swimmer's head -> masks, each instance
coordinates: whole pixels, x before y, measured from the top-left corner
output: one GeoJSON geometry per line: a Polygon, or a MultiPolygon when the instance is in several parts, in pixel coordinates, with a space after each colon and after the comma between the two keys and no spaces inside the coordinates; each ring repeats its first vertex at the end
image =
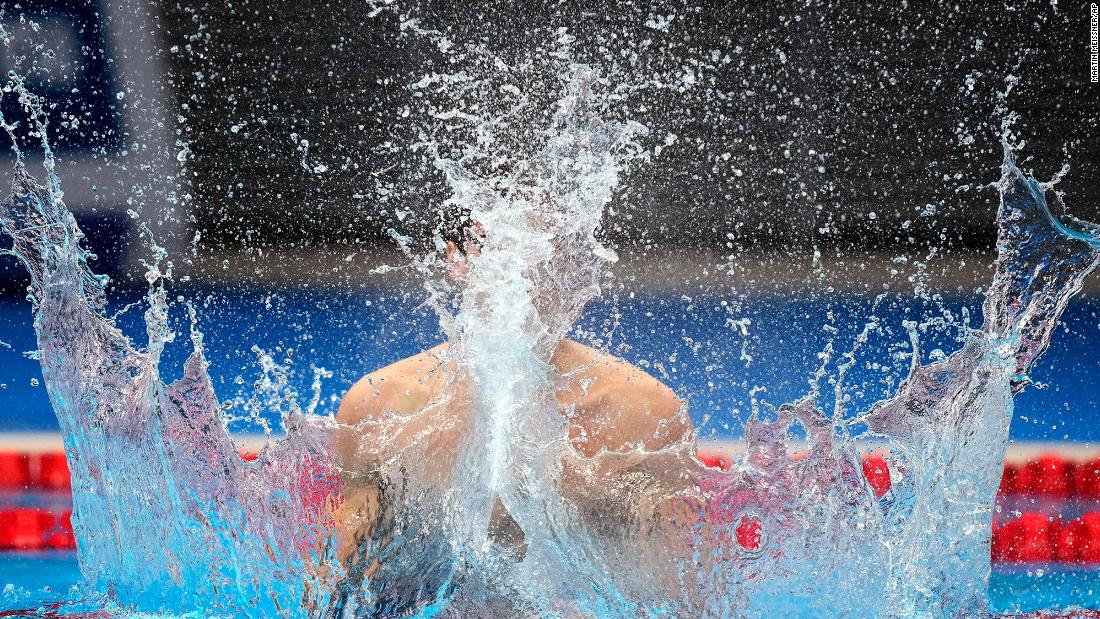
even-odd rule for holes
{"type": "Polygon", "coordinates": [[[472,223],[471,214],[468,208],[452,204],[448,204],[439,214],[439,221],[435,232],[448,246],[454,245],[460,249],[464,248],[466,243],[473,240],[470,230],[472,223]]]}
{"type": "Polygon", "coordinates": [[[482,227],[471,218],[469,209],[453,205],[441,212],[441,220],[437,230],[438,234],[445,244],[445,255],[448,267],[448,273],[451,279],[456,282],[464,280],[470,268],[466,259],[470,256],[476,256],[480,254],[481,238],[485,235],[482,227]]]}
{"type": "MultiPolygon", "coordinates": [[[[531,306],[537,313],[537,322],[545,327],[538,346],[552,350],[552,345],[569,329],[592,294],[599,291],[600,264],[607,260],[607,253],[584,227],[576,225],[577,218],[552,192],[560,182],[553,167],[533,166],[526,162],[515,167],[498,164],[490,170],[465,167],[450,169],[451,175],[459,179],[455,193],[439,216],[436,239],[442,242],[449,279],[464,296],[467,286],[477,281],[471,303],[481,303],[499,300],[493,293],[494,282],[471,276],[476,263],[491,257],[489,280],[509,263],[521,268],[530,285],[527,289],[531,306]],[[496,254],[482,257],[483,252],[496,254]]],[[[566,185],[562,190],[568,193],[577,189],[566,185]]]]}
{"type": "MultiPolygon", "coordinates": [[[[469,208],[451,202],[441,212],[437,233],[445,245],[445,254],[451,279],[456,282],[464,280],[469,271],[468,257],[479,255],[485,235],[485,230],[481,223],[473,219],[469,208]]],[[[471,169],[463,169],[468,179],[488,192],[494,192],[502,196],[507,196],[509,192],[507,186],[514,169],[510,163],[498,161],[471,169]]]]}

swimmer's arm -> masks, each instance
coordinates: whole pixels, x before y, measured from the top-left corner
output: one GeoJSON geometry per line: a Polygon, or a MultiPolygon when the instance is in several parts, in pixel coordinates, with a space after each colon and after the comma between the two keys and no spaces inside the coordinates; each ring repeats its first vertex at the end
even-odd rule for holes
{"type": "Polygon", "coordinates": [[[357,425],[365,421],[377,420],[388,414],[411,414],[422,410],[430,401],[432,394],[431,384],[438,378],[437,374],[449,345],[445,343],[409,358],[398,362],[371,373],[361,379],[345,394],[336,416],[338,422],[345,425],[357,425]]]}
{"type": "Polygon", "coordinates": [[[681,443],[694,441],[694,428],[689,416],[686,403],[679,399],[671,389],[662,384],[658,384],[648,407],[648,418],[644,420],[642,426],[651,429],[642,447],[647,451],[659,451],[681,443]]]}
{"type": "Polygon", "coordinates": [[[683,521],[688,515],[682,496],[690,484],[685,473],[693,463],[694,430],[685,405],[671,389],[634,367],[623,364],[620,372],[602,378],[607,382],[601,387],[593,385],[597,404],[574,419],[583,434],[574,438],[574,446],[581,455],[587,456],[587,464],[579,464],[587,482],[574,486],[588,489],[575,495],[580,510],[598,518],[611,506],[613,512],[633,514],[628,520],[649,529],[666,527],[660,523],[683,521]]]}
{"type": "Polygon", "coordinates": [[[345,396],[336,415],[337,421],[343,425],[355,426],[363,422],[382,419],[385,415],[394,413],[403,414],[410,414],[422,409],[428,403],[423,390],[409,380],[379,372],[367,376],[356,383],[345,396]]]}
{"type": "Polygon", "coordinates": [[[345,578],[360,583],[369,578],[376,572],[380,564],[379,557],[373,556],[379,525],[379,517],[382,512],[382,492],[378,485],[357,487],[346,496],[337,513],[337,536],[336,558],[345,570],[345,578]]]}
{"type": "Polygon", "coordinates": [[[615,453],[634,452],[648,453],[661,451],[671,446],[690,440],[693,436],[693,428],[684,403],[666,386],[647,376],[639,380],[633,377],[614,385],[605,385],[591,402],[574,408],[571,415],[571,437],[575,448],[583,455],[591,457],[603,452],[615,453]]]}
{"type": "MultiPolygon", "coordinates": [[[[437,347],[418,356],[376,371],[357,382],[344,397],[336,414],[338,426],[334,436],[334,447],[344,484],[344,499],[334,514],[337,538],[337,557],[349,569],[360,564],[365,545],[374,541],[384,515],[385,497],[378,475],[379,463],[392,451],[399,448],[399,437],[384,434],[390,425],[376,423],[391,415],[408,415],[421,410],[429,403],[431,392],[422,384],[433,369],[438,366],[437,356],[442,347],[437,347]]],[[[371,560],[367,575],[377,568],[371,560]]]]}
{"type": "MultiPolygon", "coordinates": [[[[375,536],[382,507],[383,493],[376,473],[381,455],[376,448],[380,444],[371,423],[390,413],[399,412],[408,405],[404,382],[396,377],[382,377],[372,374],[359,381],[345,396],[336,414],[336,420],[339,425],[334,436],[334,448],[344,487],[343,500],[334,512],[338,560],[350,570],[360,563],[362,553],[375,536]]],[[[375,567],[367,567],[368,573],[375,567]]]]}

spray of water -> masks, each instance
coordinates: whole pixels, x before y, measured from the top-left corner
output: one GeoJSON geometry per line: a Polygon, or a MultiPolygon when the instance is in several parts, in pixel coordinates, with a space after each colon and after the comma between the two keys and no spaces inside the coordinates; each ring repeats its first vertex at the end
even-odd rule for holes
{"type": "Polygon", "coordinates": [[[73,479],[75,528],[88,584],[126,607],[243,616],[835,616],[972,616],[985,608],[992,510],[1015,394],[1021,389],[1068,301],[1100,260],[1100,229],[1082,221],[1054,218],[1047,201],[1053,189],[1020,173],[1007,149],[1001,178],[997,272],[986,296],[984,326],[967,332],[961,351],[926,366],[915,349],[911,370],[895,395],[854,416],[821,411],[817,393],[777,409],[760,406],[746,428],[747,455],[728,471],[705,469],[694,458],[690,437],[655,453],[636,449],[587,457],[574,450],[557,394],[566,382],[549,360],[585,305],[599,294],[615,255],[597,236],[622,174],[646,158],[637,141],[647,130],[633,122],[608,120],[603,100],[617,91],[588,67],[569,64],[552,118],[529,151],[484,171],[500,126],[478,120],[480,145],[457,157],[429,143],[424,147],[450,186],[449,207],[464,210],[479,230],[480,246],[461,285],[447,284],[441,245],[421,257],[405,243],[451,343],[439,356],[443,388],[411,415],[384,413],[349,425],[290,406],[283,417],[287,438],[270,444],[255,463],[238,458],[210,381],[200,332],[192,328],[193,352],[180,379],[167,383],[159,372],[160,355],[169,341],[166,258],[159,254],[147,271],[146,343],[137,347],[105,314],[105,280],[93,274],[52,165],[42,106],[16,79],[12,85],[41,134],[47,165],[41,184],[17,161],[11,196],[0,208],[0,226],[29,274],[43,374],[63,433],[73,479]],[[889,444],[893,490],[878,500],[862,475],[855,438],[873,435],[889,444]],[[522,545],[501,543],[492,531],[502,508],[522,533],[522,545]],[[793,425],[806,430],[808,455],[789,456],[786,443],[793,425]],[[367,514],[366,534],[354,536],[346,524],[354,514],[367,514]],[[740,543],[748,529],[760,544],[740,543]]]}

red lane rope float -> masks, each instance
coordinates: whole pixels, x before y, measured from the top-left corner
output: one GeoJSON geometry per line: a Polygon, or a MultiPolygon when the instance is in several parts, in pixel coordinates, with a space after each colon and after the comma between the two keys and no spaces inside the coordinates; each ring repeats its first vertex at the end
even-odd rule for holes
{"type": "MultiPolygon", "coordinates": [[[[1013,563],[1052,562],[1100,565],[1100,512],[1088,513],[1067,522],[1037,512],[1029,512],[1013,520],[994,522],[992,534],[992,557],[994,561],[1013,563]]],[[[1024,494],[1060,498],[1072,497],[1100,499],[1100,458],[1078,463],[1069,462],[1057,454],[1046,454],[1019,466],[1006,462],[1001,488],[1003,494],[1014,495],[1024,494]]],[[[0,509],[0,549],[18,549],[75,548],[69,511],[56,516],[50,511],[21,507],[0,509]]],[[[29,488],[40,491],[61,491],[70,489],[70,477],[63,452],[54,452],[34,455],[0,451],[0,491],[24,492],[29,488]]],[[[885,454],[876,450],[864,456],[862,467],[869,486],[877,497],[885,495],[891,488],[891,471],[885,454]]],[[[318,508],[339,492],[339,484],[332,475],[320,474],[303,478],[303,493],[311,508],[318,508]]],[[[759,547],[762,523],[745,518],[737,528],[737,540],[744,548],[759,547]]],[[[696,457],[706,466],[726,470],[732,468],[733,458],[717,452],[701,450],[696,457]]],[[[242,460],[254,460],[258,456],[253,452],[241,451],[242,460]]]]}
{"type": "Polygon", "coordinates": [[[759,517],[752,515],[744,515],[740,520],[735,529],[736,542],[743,548],[747,550],[757,550],[761,547],[763,540],[763,523],[759,517]]]}
{"type": "MultiPolygon", "coordinates": [[[[1005,462],[1000,489],[1002,495],[1024,495],[1057,498],[1100,499],[1100,457],[1079,463],[1069,461],[1057,454],[1044,454],[1036,459],[1020,465],[1005,462]]],[[[864,474],[876,497],[881,498],[892,486],[891,470],[888,464],[888,454],[877,449],[864,456],[862,462],[864,474]]],[[[730,470],[733,462],[731,456],[715,451],[703,449],[697,452],[697,459],[706,467],[730,470]]]]}
{"type": "Polygon", "coordinates": [[[1060,455],[1051,453],[1042,455],[1035,459],[1019,465],[1011,463],[1005,463],[1000,489],[1002,495],[1024,495],[1057,498],[1069,498],[1100,499],[1100,457],[1082,462],[1069,461],[1060,455]]]}
{"type": "Polygon", "coordinates": [[[71,487],[71,479],[64,452],[49,452],[37,454],[30,454],[15,452],[0,452],[0,491],[69,491],[71,487]]]}
{"type": "Polygon", "coordinates": [[[1055,497],[1065,497],[1072,494],[1075,466],[1057,454],[1045,454],[1025,465],[1029,473],[1028,480],[1030,486],[1016,489],[1018,493],[1031,494],[1055,497]]]}
{"type": "Polygon", "coordinates": [[[1056,527],[1048,516],[1041,513],[1029,512],[1012,521],[993,525],[991,557],[994,562],[1016,563],[1051,562],[1054,556],[1052,538],[1056,527]]]}
{"type": "Polygon", "coordinates": [[[59,517],[50,511],[31,508],[20,507],[0,510],[0,550],[33,550],[56,549],[76,549],[76,543],[71,524],[71,511],[66,511],[59,517]]]}
{"type": "Polygon", "coordinates": [[[1053,562],[1078,564],[1092,566],[1100,565],[1100,512],[1088,513],[1076,519],[1065,522],[1042,513],[1028,512],[1016,519],[1005,522],[993,522],[991,557],[994,562],[1011,563],[1053,562]]]}
{"type": "Polygon", "coordinates": [[[730,470],[732,466],[732,461],[730,457],[719,453],[705,450],[699,450],[696,455],[697,459],[705,466],[709,468],[717,468],[724,471],[730,470]]]}
{"type": "Polygon", "coordinates": [[[71,491],[71,483],[70,474],[64,452],[38,453],[37,460],[37,468],[34,480],[34,485],[41,489],[51,491],[71,491]]]}
{"type": "Polygon", "coordinates": [[[865,456],[862,462],[862,466],[865,477],[875,494],[876,498],[882,498],[890,489],[892,485],[891,475],[889,467],[883,452],[875,451],[865,456]]]}
{"type": "MultiPolygon", "coordinates": [[[[862,462],[862,468],[869,485],[875,494],[876,498],[880,498],[888,492],[892,485],[891,472],[886,458],[887,454],[880,450],[875,450],[864,456],[862,462]]],[[[729,456],[718,452],[703,449],[697,451],[696,456],[700,463],[709,468],[716,468],[728,472],[732,467],[733,461],[729,456]]]]}
{"type": "MultiPolygon", "coordinates": [[[[1065,522],[1040,512],[1028,512],[1013,520],[993,522],[991,557],[997,563],[1020,563],[1051,562],[1100,566],[1100,512],[1087,513],[1079,518],[1065,522]]],[[[1080,463],[1071,463],[1056,455],[1046,454],[1021,466],[1006,463],[1002,486],[1003,494],[1031,494],[1050,497],[1076,496],[1086,498],[1100,497],[1100,458],[1080,463]]],[[[865,455],[862,462],[863,473],[876,496],[880,498],[890,490],[892,482],[890,468],[885,454],[878,450],[865,455]]],[[[736,528],[737,542],[746,549],[759,548],[761,536],[761,523],[745,517],[736,528]]],[[[707,467],[729,470],[733,464],[731,458],[714,452],[702,450],[696,456],[707,467]]]]}
{"type": "Polygon", "coordinates": [[[30,458],[27,454],[10,452],[0,452],[0,491],[25,491],[31,480],[30,467],[30,458]]]}
{"type": "Polygon", "coordinates": [[[0,547],[11,550],[38,550],[44,548],[46,518],[39,510],[28,508],[16,508],[0,511],[0,547]]]}
{"type": "Polygon", "coordinates": [[[45,544],[46,548],[63,550],[76,548],[76,541],[71,522],[71,511],[64,511],[60,517],[53,519],[51,526],[47,529],[45,539],[45,544]]]}
{"type": "MultiPolygon", "coordinates": [[[[1070,498],[1074,497],[1100,499],[1100,457],[1081,463],[1071,462],[1056,454],[1046,454],[1022,465],[1005,463],[1000,492],[1006,495],[1033,495],[1070,498]]],[[[0,452],[0,491],[24,491],[29,487],[36,490],[66,491],[71,488],[70,476],[63,452],[51,452],[34,455],[14,452],[0,452]]],[[[863,470],[870,486],[879,498],[891,487],[891,472],[884,453],[877,450],[863,457],[863,470]]],[[[707,467],[730,470],[733,461],[729,455],[709,450],[700,450],[696,457],[707,467]]],[[[259,457],[255,451],[241,450],[241,459],[251,461],[259,457]]]]}
{"type": "Polygon", "coordinates": [[[1100,499],[1100,457],[1077,465],[1076,472],[1076,476],[1074,490],[1076,495],[1082,497],[1100,499]]]}
{"type": "Polygon", "coordinates": [[[1062,524],[1056,538],[1054,538],[1055,543],[1056,561],[1092,565],[1100,565],[1100,513],[1088,513],[1079,518],[1062,524]]]}

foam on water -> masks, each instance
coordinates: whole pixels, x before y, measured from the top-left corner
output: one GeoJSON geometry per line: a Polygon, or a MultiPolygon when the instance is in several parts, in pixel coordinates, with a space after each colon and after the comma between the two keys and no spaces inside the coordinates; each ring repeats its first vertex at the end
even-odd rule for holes
{"type": "MultiPolygon", "coordinates": [[[[449,206],[463,208],[482,233],[482,245],[461,285],[448,284],[442,243],[422,255],[394,230],[419,272],[452,346],[442,355],[447,387],[417,414],[371,417],[352,427],[288,403],[283,420],[287,438],[270,443],[255,463],[239,459],[209,377],[201,333],[192,328],[192,353],[179,380],[167,382],[159,371],[161,353],[174,336],[168,325],[167,261],[163,255],[149,268],[145,344],[134,344],[105,313],[105,280],[93,274],[52,164],[42,106],[16,79],[12,85],[41,134],[47,167],[41,183],[18,161],[11,196],[0,209],[1,228],[28,272],[43,373],[61,427],[73,477],[74,517],[82,570],[90,586],[126,608],[262,617],[433,616],[974,616],[985,608],[991,522],[1015,395],[1023,386],[1068,301],[1100,260],[1100,228],[1072,218],[1056,219],[1047,204],[1052,188],[1020,173],[1007,146],[1003,168],[996,273],[986,295],[983,327],[967,331],[961,349],[945,360],[923,365],[915,349],[911,370],[895,394],[860,413],[824,412],[818,392],[774,410],[762,405],[746,426],[747,455],[726,472],[698,464],[690,437],[658,452],[632,451],[585,457],[572,448],[565,414],[554,397],[562,382],[549,358],[588,302],[600,294],[616,255],[597,235],[625,169],[647,163],[643,126],[607,111],[620,86],[561,56],[557,102],[544,128],[522,131],[494,119],[469,121],[480,133],[465,151],[426,140],[424,147],[450,187],[449,206]],[[893,489],[878,500],[863,476],[855,438],[871,436],[888,444],[893,489]],[[350,544],[345,522],[359,506],[345,504],[342,492],[352,485],[376,488],[370,534],[350,544]],[[522,549],[500,542],[492,534],[498,501],[523,532],[522,549]],[[794,458],[786,449],[792,426],[802,426],[809,441],[806,458],[794,458]],[[739,527],[760,525],[759,548],[738,544],[739,527]],[[506,151],[519,135],[527,139],[526,150],[506,151]]],[[[918,325],[912,324],[912,346],[919,348],[918,325]]]]}

